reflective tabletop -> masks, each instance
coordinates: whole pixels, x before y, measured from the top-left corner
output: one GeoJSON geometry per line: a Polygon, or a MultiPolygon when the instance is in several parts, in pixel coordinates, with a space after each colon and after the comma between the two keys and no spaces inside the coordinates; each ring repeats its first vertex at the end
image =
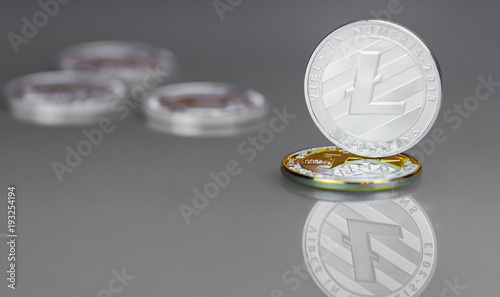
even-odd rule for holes
{"type": "Polygon", "coordinates": [[[108,296],[287,296],[498,296],[497,282],[500,266],[500,216],[497,112],[500,108],[500,49],[495,22],[500,5],[492,1],[463,2],[449,1],[275,1],[261,2],[220,0],[200,2],[172,1],[43,1],[38,2],[5,2],[0,12],[3,26],[1,86],[22,75],[56,69],[55,55],[65,47],[84,42],[103,40],[128,40],[148,43],[167,48],[177,55],[179,70],[169,82],[209,81],[236,84],[264,94],[271,109],[258,129],[229,137],[186,137],[170,135],[149,129],[136,101],[111,120],[104,132],[99,125],[62,127],[39,126],[14,120],[8,113],[5,96],[0,111],[0,184],[0,297],[108,296]],[[443,98],[440,113],[430,133],[408,152],[422,162],[421,178],[416,184],[393,190],[361,194],[314,189],[294,184],[283,178],[279,167],[284,156],[302,149],[331,145],[311,119],[304,99],[303,80],[308,58],[321,39],[341,24],[364,18],[389,18],[412,29],[424,39],[439,60],[443,77],[443,98]],[[15,251],[15,290],[9,287],[9,255],[15,251]],[[15,204],[15,237],[10,236],[8,206],[15,204]],[[9,186],[15,194],[15,203],[9,197],[9,186]]]}

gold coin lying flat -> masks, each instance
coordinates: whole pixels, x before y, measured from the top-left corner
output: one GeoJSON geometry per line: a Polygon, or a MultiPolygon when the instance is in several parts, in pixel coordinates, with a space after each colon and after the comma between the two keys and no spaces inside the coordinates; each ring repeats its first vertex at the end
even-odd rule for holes
{"type": "Polygon", "coordinates": [[[285,157],[282,162],[281,170],[283,175],[290,181],[303,185],[318,188],[334,190],[355,191],[366,191],[383,190],[395,188],[410,184],[417,180],[420,176],[421,170],[421,164],[419,160],[405,153],[384,157],[365,157],[353,154],[338,147],[329,146],[302,150],[291,154],[285,157]]]}

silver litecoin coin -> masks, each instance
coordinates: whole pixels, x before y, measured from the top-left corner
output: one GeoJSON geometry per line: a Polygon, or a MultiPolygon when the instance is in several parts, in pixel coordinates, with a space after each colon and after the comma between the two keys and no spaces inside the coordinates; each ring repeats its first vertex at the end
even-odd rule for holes
{"type": "Polygon", "coordinates": [[[424,211],[411,196],[404,196],[396,199],[359,202],[331,202],[321,201],[315,204],[308,217],[303,232],[302,247],[306,265],[314,281],[327,296],[344,297],[372,296],[377,297],[392,297],[396,296],[415,297],[422,293],[434,274],[437,258],[437,250],[435,236],[431,223],[424,211]]]}
{"type": "Polygon", "coordinates": [[[45,125],[84,125],[97,123],[105,116],[111,113],[113,105],[123,99],[127,94],[126,86],[121,82],[117,80],[106,79],[86,74],[67,71],[52,71],[32,74],[15,79],[7,84],[4,89],[12,115],[17,119],[22,121],[45,125]]]}
{"type": "Polygon", "coordinates": [[[150,45],[136,42],[120,41],[102,41],[96,42],[85,43],[73,46],[62,51],[57,58],[60,69],[97,73],[113,78],[120,79],[129,85],[129,87],[140,86],[147,89],[154,89],[159,85],[164,84],[166,80],[172,73],[176,64],[176,59],[173,53],[168,50],[150,45]]]}
{"type": "Polygon", "coordinates": [[[305,73],[305,98],[311,116],[324,135],[339,147],[356,154],[376,157],[393,155],[409,149],[427,134],[437,117],[441,102],[442,87],[439,65],[429,48],[415,33],[398,24],[383,20],[361,20],[343,26],[335,30],[322,40],[311,56],[305,73]]]}
{"type": "Polygon", "coordinates": [[[263,95],[255,91],[221,83],[203,82],[193,82],[168,85],[156,90],[145,99],[142,106],[149,126],[153,129],[163,132],[185,136],[229,136],[253,131],[262,125],[262,121],[268,110],[268,106],[263,95]]]}

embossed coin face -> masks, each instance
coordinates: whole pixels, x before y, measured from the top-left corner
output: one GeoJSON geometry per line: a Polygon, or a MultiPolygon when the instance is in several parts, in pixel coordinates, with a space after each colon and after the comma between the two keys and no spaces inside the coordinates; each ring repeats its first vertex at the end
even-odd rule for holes
{"type": "Polygon", "coordinates": [[[414,182],[419,178],[421,170],[421,165],[418,159],[403,153],[386,157],[365,157],[353,154],[338,147],[320,147],[298,151],[287,156],[283,159],[281,168],[284,176],[291,181],[300,184],[313,187],[325,189],[352,191],[361,191],[384,190],[403,186],[414,182]]]}
{"type": "Polygon", "coordinates": [[[13,116],[20,120],[37,124],[52,125],[83,124],[91,124],[99,122],[104,116],[109,115],[115,102],[122,99],[126,96],[126,86],[119,80],[105,79],[87,74],[67,71],[54,71],[32,74],[15,79],[7,84],[4,90],[13,116]]]}
{"type": "Polygon", "coordinates": [[[436,266],[437,252],[435,237],[431,224],[423,210],[411,197],[407,196],[403,198],[365,202],[329,202],[321,201],[316,204],[309,215],[304,228],[302,245],[306,265],[315,282],[328,296],[344,297],[372,296],[376,297],[403,296],[412,297],[420,295],[432,277],[436,266]]]}
{"type": "Polygon", "coordinates": [[[381,20],[362,20],[345,25],[330,33],[317,47],[310,58],[305,75],[305,97],[308,108],[313,119],[324,135],[338,146],[350,152],[365,156],[390,156],[409,149],[427,134],[437,117],[441,101],[441,78],[438,64],[430,50],[418,36],[407,28],[392,22],[381,20]]]}
{"type": "Polygon", "coordinates": [[[172,84],[158,89],[148,96],[143,104],[143,109],[148,119],[149,126],[154,129],[169,133],[187,136],[224,136],[238,134],[260,126],[263,118],[267,112],[267,105],[264,97],[255,91],[221,83],[197,82],[189,83],[172,84]]]}

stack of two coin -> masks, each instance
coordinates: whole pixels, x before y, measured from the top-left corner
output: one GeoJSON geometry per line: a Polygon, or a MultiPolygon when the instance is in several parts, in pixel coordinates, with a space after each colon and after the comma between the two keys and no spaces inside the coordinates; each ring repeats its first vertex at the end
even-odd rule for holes
{"type": "Polygon", "coordinates": [[[405,27],[392,22],[380,20],[363,20],[350,23],[335,30],[322,40],[310,58],[305,77],[305,98],[311,116],[322,133],[337,146],[306,149],[286,156],[282,163],[282,174],[293,182],[312,187],[337,190],[360,191],[382,190],[407,185],[418,179],[421,171],[420,160],[402,152],[414,146],[429,132],[438,114],[441,101],[441,78],[439,66],[432,52],[418,35],[405,27]]]}

